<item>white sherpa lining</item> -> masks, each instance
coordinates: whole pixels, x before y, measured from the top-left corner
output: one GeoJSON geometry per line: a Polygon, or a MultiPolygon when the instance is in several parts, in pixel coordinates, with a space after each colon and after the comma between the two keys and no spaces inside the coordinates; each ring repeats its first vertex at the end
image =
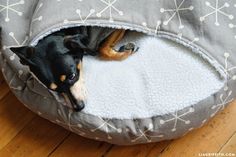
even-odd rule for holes
{"type": "Polygon", "coordinates": [[[225,80],[220,79],[218,72],[207,62],[199,56],[191,52],[191,50],[179,44],[168,40],[145,35],[141,33],[131,32],[126,37],[120,44],[128,42],[135,42],[140,48],[138,52],[126,60],[121,62],[113,61],[106,62],[97,60],[93,57],[85,57],[84,62],[84,72],[87,91],[88,89],[87,103],[83,112],[107,118],[129,119],[136,118],[143,118],[152,117],[157,115],[161,115],[183,109],[185,107],[193,105],[219,91],[224,86],[225,80]]]}

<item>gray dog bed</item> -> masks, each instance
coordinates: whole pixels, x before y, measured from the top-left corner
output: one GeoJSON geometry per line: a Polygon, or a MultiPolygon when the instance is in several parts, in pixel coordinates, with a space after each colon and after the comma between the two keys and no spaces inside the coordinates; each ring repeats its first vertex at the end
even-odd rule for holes
{"type": "Polygon", "coordinates": [[[236,13],[236,3],[232,0],[204,0],[200,1],[190,0],[151,0],[147,1],[139,0],[54,0],[47,1],[43,0],[0,0],[0,25],[3,29],[3,50],[0,54],[1,69],[10,87],[15,94],[28,108],[41,116],[82,136],[116,144],[127,145],[165,140],[180,137],[191,130],[201,126],[236,97],[236,13]],[[86,108],[81,112],[74,112],[66,106],[63,98],[45,88],[29,71],[28,67],[20,64],[19,59],[8,48],[15,46],[36,45],[39,40],[48,35],[63,28],[73,27],[81,25],[120,28],[131,30],[120,43],[135,42],[140,48],[138,52],[122,62],[103,62],[93,57],[85,57],[84,62],[84,69],[87,93],[86,108]]]}

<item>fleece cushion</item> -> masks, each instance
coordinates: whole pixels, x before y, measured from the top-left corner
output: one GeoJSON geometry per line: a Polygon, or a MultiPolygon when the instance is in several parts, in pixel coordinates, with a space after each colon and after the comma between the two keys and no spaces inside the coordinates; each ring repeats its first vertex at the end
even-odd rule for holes
{"type": "Polygon", "coordinates": [[[85,57],[84,62],[84,74],[87,92],[88,93],[86,106],[84,112],[95,115],[108,118],[130,119],[139,118],[146,118],[165,114],[176,111],[189,106],[191,104],[195,104],[220,90],[224,86],[224,82],[219,77],[216,71],[210,65],[188,49],[171,41],[154,37],[148,36],[142,33],[131,32],[126,34],[126,36],[117,46],[117,48],[122,45],[129,42],[134,42],[139,48],[138,52],[126,60],[121,62],[105,62],[93,57],[85,57]]]}
{"type": "Polygon", "coordinates": [[[43,117],[71,131],[88,138],[105,141],[116,144],[127,145],[158,141],[180,137],[192,130],[201,126],[236,97],[236,52],[235,41],[236,29],[235,15],[236,3],[232,0],[204,0],[200,1],[192,0],[151,0],[147,1],[139,0],[116,0],[52,0],[48,1],[42,0],[0,0],[0,25],[3,29],[3,49],[0,54],[0,65],[4,76],[13,92],[26,107],[43,117]],[[46,36],[60,29],[84,25],[117,28],[121,28],[140,32],[130,34],[121,42],[133,41],[139,44],[141,50],[123,62],[102,62],[90,57],[85,59],[84,66],[88,96],[85,109],[81,112],[74,112],[66,106],[64,99],[56,93],[50,91],[30,72],[28,67],[20,64],[19,59],[8,49],[13,46],[35,45],[46,36]]]}

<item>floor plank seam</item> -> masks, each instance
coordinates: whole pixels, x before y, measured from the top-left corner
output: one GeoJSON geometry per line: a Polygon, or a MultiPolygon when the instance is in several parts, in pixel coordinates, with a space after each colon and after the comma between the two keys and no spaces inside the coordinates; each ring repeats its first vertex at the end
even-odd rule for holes
{"type": "Polygon", "coordinates": [[[227,140],[220,148],[218,152],[218,153],[223,149],[225,145],[229,143],[229,142],[234,135],[236,135],[236,131],[234,131],[234,132],[227,140]]]}
{"type": "Polygon", "coordinates": [[[161,151],[159,155],[157,156],[160,157],[161,156],[163,152],[164,152],[168,149],[169,149],[170,146],[174,140],[171,140],[169,144],[163,149],[161,151]]]}
{"type": "Polygon", "coordinates": [[[11,91],[9,89],[8,92],[4,94],[2,98],[0,98],[0,102],[1,101],[6,98],[7,95],[11,93],[11,91]]]}
{"type": "MultiPolygon", "coordinates": [[[[145,156],[145,157],[149,157],[150,152],[157,146],[159,145],[159,142],[156,144],[149,150],[145,156]]],[[[167,147],[170,143],[166,145],[167,146],[163,148],[160,153],[167,147]]]]}
{"type": "Polygon", "coordinates": [[[68,135],[63,138],[61,142],[58,143],[58,145],[56,145],[54,149],[49,153],[47,157],[49,157],[61,146],[64,142],[72,133],[70,132],[68,132],[68,135]]]}
{"type": "Polygon", "coordinates": [[[1,152],[4,148],[5,150],[5,148],[8,144],[12,142],[12,140],[14,140],[15,137],[22,132],[27,125],[29,125],[29,123],[30,123],[37,117],[35,116],[26,124],[25,125],[15,136],[11,137],[13,138],[8,142],[7,142],[5,146],[0,149],[1,152]]]}
{"type": "Polygon", "coordinates": [[[108,147],[108,148],[101,157],[106,157],[106,156],[114,146],[113,143],[112,145],[108,147]]]}

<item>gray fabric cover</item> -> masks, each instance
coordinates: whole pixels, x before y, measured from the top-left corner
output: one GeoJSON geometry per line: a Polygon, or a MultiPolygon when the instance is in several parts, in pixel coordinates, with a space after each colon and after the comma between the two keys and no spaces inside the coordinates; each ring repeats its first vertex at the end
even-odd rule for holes
{"type": "Polygon", "coordinates": [[[97,0],[0,0],[0,24],[3,29],[3,49],[0,56],[1,69],[10,87],[17,97],[31,110],[37,113],[41,116],[74,132],[85,137],[117,144],[127,145],[141,143],[160,141],[166,139],[171,139],[179,137],[191,130],[204,124],[208,119],[212,117],[236,96],[236,2],[233,0],[200,0],[202,1],[191,0],[97,0]],[[151,35],[155,35],[173,40],[188,47],[208,62],[219,72],[219,76],[226,82],[225,87],[215,94],[200,102],[178,111],[164,115],[141,119],[108,119],[86,114],[82,112],[78,113],[73,112],[63,105],[63,100],[54,93],[50,93],[36,78],[31,75],[28,68],[20,64],[19,60],[8,48],[12,46],[33,45],[37,44],[38,40],[49,34],[62,28],[77,26],[81,25],[102,26],[107,26],[115,28],[122,28],[140,31],[151,35]]]}

